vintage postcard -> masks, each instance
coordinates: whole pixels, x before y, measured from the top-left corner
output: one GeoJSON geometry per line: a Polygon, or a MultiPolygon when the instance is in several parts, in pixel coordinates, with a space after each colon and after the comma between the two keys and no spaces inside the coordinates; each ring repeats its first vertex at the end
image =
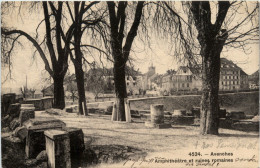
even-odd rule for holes
{"type": "Polygon", "coordinates": [[[210,167],[233,168],[259,168],[259,2],[255,1],[1,1],[1,167],[6,168],[100,168],[159,168],[178,168],[189,167],[206,168],[210,167]]]}

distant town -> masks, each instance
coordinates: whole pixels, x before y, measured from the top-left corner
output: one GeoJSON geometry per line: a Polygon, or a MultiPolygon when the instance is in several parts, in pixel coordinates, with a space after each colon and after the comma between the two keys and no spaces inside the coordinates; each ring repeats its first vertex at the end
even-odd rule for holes
{"type": "MultiPolygon", "coordinates": [[[[142,95],[143,96],[163,96],[187,94],[198,94],[202,89],[202,76],[199,68],[190,68],[186,66],[181,66],[176,70],[171,69],[164,74],[160,74],[156,73],[156,67],[151,64],[146,73],[143,74],[133,68],[127,67],[125,79],[126,83],[128,96],[142,95]]],[[[259,89],[259,72],[257,71],[250,75],[246,74],[241,68],[230,60],[221,57],[221,68],[219,86],[219,92],[233,92],[259,89]]],[[[113,97],[114,89],[113,69],[103,68],[92,68],[85,73],[86,86],[86,90],[92,92],[96,98],[104,97],[107,93],[111,97],[113,97]]],[[[46,96],[53,96],[53,84],[44,88],[40,91],[34,89],[30,89],[25,86],[21,91],[19,97],[30,98],[38,98],[46,96]]],[[[68,99],[76,99],[76,79],[75,74],[65,76],[64,88],[68,99]]]]}

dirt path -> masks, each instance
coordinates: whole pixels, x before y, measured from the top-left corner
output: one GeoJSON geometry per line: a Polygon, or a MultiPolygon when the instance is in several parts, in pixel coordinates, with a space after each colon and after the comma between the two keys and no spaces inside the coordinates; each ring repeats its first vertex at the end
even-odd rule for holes
{"type": "Polygon", "coordinates": [[[219,129],[220,135],[216,136],[211,135],[205,136],[198,135],[199,127],[189,126],[180,126],[176,125],[169,129],[147,129],[139,119],[132,123],[128,123],[114,122],[110,121],[110,116],[102,115],[97,115],[81,116],[79,117],[75,114],[70,113],[63,116],[51,116],[42,112],[36,112],[36,117],[53,117],[58,118],[65,122],[70,127],[75,127],[82,128],[85,136],[84,138],[88,145],[113,145],[111,144],[130,146],[135,147],[147,152],[148,156],[143,161],[139,160],[138,161],[128,160],[125,164],[121,163],[114,165],[100,165],[98,166],[135,167],[182,167],[187,165],[187,163],[176,163],[178,159],[193,159],[193,166],[200,167],[218,166],[219,167],[231,167],[231,165],[238,167],[257,167],[258,163],[258,138],[259,136],[257,132],[252,132],[250,133],[239,131],[224,129],[219,129]],[[194,160],[209,159],[211,163],[202,165],[194,160]],[[233,159],[232,163],[224,160],[214,163],[213,159],[233,159]],[[200,155],[196,156],[189,155],[190,152],[200,152],[200,155]],[[212,156],[210,152],[217,153],[224,153],[219,156],[212,156]],[[224,152],[228,153],[232,153],[232,156],[228,156],[224,152]]]}

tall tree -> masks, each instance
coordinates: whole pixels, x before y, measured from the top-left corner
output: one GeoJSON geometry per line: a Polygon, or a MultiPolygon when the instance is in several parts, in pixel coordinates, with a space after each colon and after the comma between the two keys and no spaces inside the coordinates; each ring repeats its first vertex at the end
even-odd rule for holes
{"type": "Polygon", "coordinates": [[[192,2],[191,10],[193,15],[195,25],[198,31],[198,37],[197,37],[201,47],[200,53],[202,58],[202,83],[201,113],[200,130],[202,134],[218,134],[219,112],[218,92],[219,92],[220,63],[220,54],[222,50],[226,40],[228,36],[227,30],[221,28],[229,8],[231,4],[227,1],[219,1],[219,8],[217,18],[214,24],[212,24],[211,19],[211,14],[209,2],[192,2]]]}
{"type": "Polygon", "coordinates": [[[90,44],[92,43],[88,41],[93,35],[93,34],[86,30],[89,29],[93,29],[94,26],[100,21],[103,16],[102,13],[99,16],[99,11],[96,10],[98,9],[92,9],[96,6],[95,5],[99,3],[98,1],[89,2],[89,3],[82,1],[83,2],[75,1],[73,4],[74,10],[72,10],[72,9],[69,2],[66,2],[67,6],[72,22],[71,27],[75,27],[74,28],[72,43],[73,49],[71,49],[70,56],[71,59],[74,65],[77,84],[78,96],[78,100],[79,114],[83,114],[86,115],[88,114],[87,109],[85,92],[85,88],[83,65],[83,61],[90,63],[86,60],[86,59],[83,54],[83,49],[81,48],[91,48],[99,51],[101,50],[97,47],[90,44]],[[74,16],[72,12],[72,11],[74,11],[74,16]],[[85,36],[83,36],[83,33],[85,33],[85,36]]]}
{"type": "Polygon", "coordinates": [[[107,5],[109,13],[109,26],[111,42],[110,43],[113,58],[114,70],[113,68],[114,74],[115,89],[116,99],[116,105],[117,121],[126,121],[125,114],[125,108],[124,101],[127,97],[125,77],[125,67],[129,57],[130,52],[134,39],[137,34],[138,27],[142,16],[144,3],[143,1],[138,1],[135,8],[135,12],[134,19],[127,34],[126,19],[126,9],[129,2],[125,1],[114,2],[108,0],[107,5]]]}
{"type": "Polygon", "coordinates": [[[62,18],[62,12],[63,2],[57,2],[57,10],[53,2],[42,2],[44,17],[43,21],[45,22],[45,37],[42,43],[37,42],[37,37],[33,37],[24,31],[20,30],[9,30],[5,28],[1,28],[2,37],[5,39],[13,39],[12,46],[10,51],[6,52],[8,58],[14,45],[18,40],[19,37],[22,36],[26,37],[33,45],[37,50],[39,54],[45,65],[45,69],[50,75],[53,79],[54,85],[54,108],[62,109],[65,107],[64,94],[63,81],[68,68],[68,64],[69,44],[72,37],[73,27],[68,29],[65,34],[61,24],[62,18]],[[48,52],[43,52],[45,51],[41,45],[45,43],[48,49],[48,52]],[[64,35],[64,42],[62,42],[62,35],[64,35]],[[49,12],[49,5],[51,8],[51,12],[49,12]],[[49,62],[48,55],[50,58],[50,64],[49,62]],[[12,36],[16,36],[16,38],[12,36]],[[53,19],[50,18],[53,17],[53,19]]]}
{"type": "Polygon", "coordinates": [[[176,36],[175,37],[178,42],[181,49],[184,53],[184,57],[188,62],[192,64],[197,61],[190,61],[200,58],[202,66],[202,96],[200,108],[201,109],[200,132],[202,134],[218,134],[219,112],[219,103],[218,98],[219,88],[220,66],[221,65],[220,58],[221,53],[224,46],[245,49],[246,45],[253,43],[258,40],[258,31],[259,27],[258,22],[258,13],[259,3],[244,4],[248,2],[241,2],[233,1],[235,2],[223,1],[216,2],[202,1],[193,1],[191,2],[183,2],[182,6],[171,2],[163,2],[159,4],[163,9],[164,11],[168,10],[168,21],[174,23],[174,26],[168,23],[168,27],[175,26],[173,31],[171,28],[171,32],[175,32],[176,36]],[[187,16],[182,17],[180,13],[175,10],[174,6],[184,7],[184,12],[187,16]],[[194,53],[194,48],[199,50],[199,58],[194,53]],[[244,14],[242,18],[240,13],[239,13],[243,9],[244,14]],[[197,41],[195,40],[197,35],[197,41]]]}

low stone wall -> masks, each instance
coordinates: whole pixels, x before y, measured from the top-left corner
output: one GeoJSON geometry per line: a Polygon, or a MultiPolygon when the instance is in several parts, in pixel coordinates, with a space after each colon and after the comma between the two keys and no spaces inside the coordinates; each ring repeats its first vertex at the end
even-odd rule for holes
{"type": "Polygon", "coordinates": [[[53,98],[51,97],[44,97],[40,99],[27,99],[22,102],[25,104],[34,104],[35,110],[44,110],[49,109],[53,107],[53,98]]]}
{"type": "MultiPolygon", "coordinates": [[[[201,96],[199,95],[186,95],[184,96],[172,96],[156,97],[146,98],[132,99],[128,99],[128,100],[130,104],[130,109],[133,110],[150,110],[150,105],[153,104],[163,104],[164,106],[164,110],[167,111],[172,111],[176,109],[190,109],[193,107],[199,107],[200,105],[201,96]]],[[[258,114],[259,108],[259,93],[258,91],[256,92],[246,92],[236,93],[220,94],[219,99],[221,109],[222,108],[228,109],[226,110],[228,111],[241,111],[245,112],[246,115],[253,115],[258,114]]]]}
{"type": "Polygon", "coordinates": [[[43,107],[43,109],[49,109],[53,107],[53,98],[51,97],[45,97],[41,98],[41,99],[43,107]]]}

